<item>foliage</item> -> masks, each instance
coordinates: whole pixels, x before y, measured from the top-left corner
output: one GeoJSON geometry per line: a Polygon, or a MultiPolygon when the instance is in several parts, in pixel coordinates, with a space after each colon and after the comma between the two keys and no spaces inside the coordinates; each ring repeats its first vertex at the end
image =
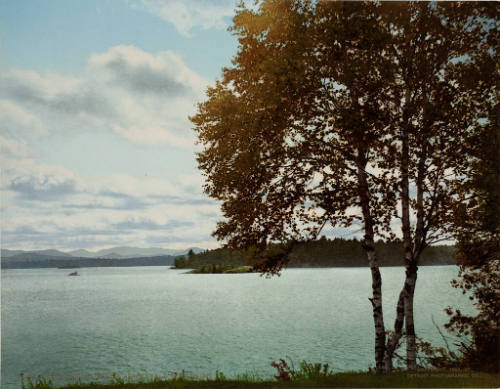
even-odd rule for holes
{"type": "Polygon", "coordinates": [[[457,201],[454,216],[448,225],[449,230],[454,234],[457,240],[456,258],[460,266],[458,278],[452,281],[452,286],[462,291],[474,304],[477,314],[473,315],[464,314],[461,310],[449,307],[445,310],[451,318],[445,326],[456,338],[457,352],[453,352],[448,348],[436,348],[427,343],[423,344],[425,352],[431,365],[437,367],[457,367],[487,371],[500,371],[500,300],[497,295],[500,288],[500,221],[498,217],[500,210],[500,148],[499,106],[495,105],[490,112],[486,125],[473,133],[469,152],[472,156],[471,169],[472,174],[457,186],[461,198],[457,201]]]}
{"type": "Polygon", "coordinates": [[[274,376],[277,380],[286,381],[290,381],[292,376],[292,373],[291,368],[288,364],[284,359],[280,359],[279,362],[272,362],[270,365],[276,369],[278,374],[274,376]]]}
{"type": "Polygon", "coordinates": [[[21,388],[24,389],[52,389],[53,385],[52,381],[41,376],[40,375],[36,377],[36,378],[33,382],[33,380],[30,376],[26,377],[26,384],[24,374],[21,374],[21,388]]]}
{"type": "MultiPolygon", "coordinates": [[[[381,109],[378,99],[372,102],[369,92],[361,90],[367,86],[380,86],[381,80],[374,76],[376,64],[382,68],[391,67],[379,53],[382,49],[379,42],[367,42],[368,46],[357,47],[358,27],[378,32],[377,22],[372,13],[373,4],[362,7],[330,3],[315,14],[314,6],[307,1],[299,2],[266,1],[261,3],[261,8],[255,12],[243,7],[238,10],[232,30],[239,40],[240,48],[233,62],[235,66],[224,70],[222,80],[208,91],[208,100],[199,105],[199,113],[191,118],[205,149],[198,156],[199,167],[208,177],[205,190],[209,195],[222,201],[222,210],[227,220],[218,224],[215,234],[219,239],[225,239],[231,247],[265,247],[272,242],[285,243],[314,238],[326,222],[336,225],[348,225],[361,218],[348,210],[349,206],[358,206],[356,172],[360,164],[365,168],[368,158],[376,158],[369,146],[373,144],[380,148],[385,128],[380,120],[388,114],[381,109]],[[350,28],[344,32],[329,19],[336,16],[341,17],[350,28]],[[329,44],[338,33],[339,48],[329,44]],[[318,33],[323,29],[330,29],[327,34],[318,33]],[[341,66],[350,62],[349,69],[341,66]],[[367,103],[358,104],[358,98],[367,103]]],[[[386,201],[394,201],[382,183],[367,177],[368,184],[373,190],[373,206],[377,205],[380,212],[372,215],[379,222],[373,225],[378,230],[384,230],[383,208],[386,201]]],[[[272,269],[281,260],[267,261],[272,269]]]]}
{"type": "MultiPolygon", "coordinates": [[[[485,115],[497,101],[498,61],[498,18],[495,5],[446,2],[366,3],[263,0],[250,9],[242,5],[238,8],[231,31],[238,37],[239,45],[231,67],[223,69],[222,78],[207,93],[208,100],[199,105],[198,113],[191,118],[203,150],[198,156],[199,167],[207,177],[205,193],[221,201],[224,219],[213,234],[233,249],[256,247],[262,260],[256,269],[276,275],[298,243],[315,239],[326,224],[335,227],[362,224],[364,233],[363,247],[370,263],[373,295],[372,301],[376,338],[376,369],[381,372],[382,358],[386,348],[381,293],[381,280],[374,243],[376,236],[394,241],[393,221],[401,218],[406,276],[402,303],[397,312],[404,312],[408,367],[415,368],[415,337],[413,319],[413,297],[420,256],[427,245],[440,240],[458,194],[455,183],[470,175],[469,145],[476,130],[484,126],[485,115]]],[[[395,336],[401,336],[399,323],[395,328],[395,336]]]]}
{"type": "Polygon", "coordinates": [[[177,268],[184,268],[188,267],[185,265],[188,263],[187,259],[182,256],[180,257],[175,258],[174,262],[174,266],[177,268]]]}
{"type": "Polygon", "coordinates": [[[223,372],[216,370],[215,380],[216,382],[219,381],[226,381],[227,379],[225,375],[224,376],[223,372]]]}
{"type": "Polygon", "coordinates": [[[215,235],[233,247],[265,246],[270,242],[310,239],[325,224],[349,226],[358,221],[367,221],[349,208],[360,208],[366,199],[375,234],[394,238],[389,222],[400,215],[396,197],[402,190],[401,173],[406,169],[408,182],[416,184],[421,198],[411,200],[409,206],[418,213],[419,221],[412,250],[415,257],[442,232],[443,222],[449,215],[450,198],[455,194],[454,179],[463,178],[468,164],[467,146],[471,128],[477,128],[490,103],[495,83],[490,75],[495,71],[495,31],[494,6],[480,5],[417,3],[386,4],[295,1],[286,2],[269,0],[259,2],[255,10],[239,7],[231,30],[238,38],[240,44],[231,68],[223,68],[223,78],[207,92],[208,100],[199,105],[198,114],[191,118],[204,149],[198,156],[199,168],[208,176],[205,192],[221,201],[226,220],[218,224],[215,235]],[[360,198],[359,172],[365,175],[369,198],[360,198]],[[402,131],[407,138],[408,160],[402,167],[401,153],[402,131]],[[488,16],[493,26],[484,26],[488,16]]]}
{"type": "Polygon", "coordinates": [[[328,364],[314,363],[310,363],[304,360],[300,362],[300,366],[297,371],[294,367],[293,362],[291,362],[291,367],[284,359],[280,359],[279,362],[272,362],[271,366],[275,368],[278,374],[274,376],[278,381],[291,381],[310,380],[314,381],[323,379],[333,375],[328,364]]]}
{"type": "Polygon", "coordinates": [[[463,355],[463,364],[472,369],[498,372],[500,368],[500,299],[498,294],[500,289],[500,208],[500,125],[499,117],[500,107],[497,103],[488,113],[488,119],[485,126],[474,134],[470,152],[474,157],[472,164],[472,174],[459,187],[462,197],[466,199],[457,206],[451,228],[457,239],[457,261],[461,264],[458,279],[452,282],[452,286],[461,290],[463,294],[467,294],[478,312],[475,316],[462,313],[459,309],[448,307],[446,311],[450,316],[450,320],[445,327],[460,338],[460,350],[463,355]]]}
{"type": "MultiPolygon", "coordinates": [[[[452,350],[446,337],[442,333],[437,325],[433,321],[445,344],[445,346],[437,347],[419,337],[416,338],[416,357],[418,369],[430,369],[434,368],[449,370],[465,369],[466,367],[463,362],[463,356],[459,350],[452,350]]],[[[396,366],[399,368],[403,368],[406,361],[399,353],[402,345],[405,341],[406,335],[403,330],[402,336],[398,338],[398,342],[395,348],[393,356],[396,358],[396,366]]],[[[394,335],[389,333],[390,336],[394,335]]]]}

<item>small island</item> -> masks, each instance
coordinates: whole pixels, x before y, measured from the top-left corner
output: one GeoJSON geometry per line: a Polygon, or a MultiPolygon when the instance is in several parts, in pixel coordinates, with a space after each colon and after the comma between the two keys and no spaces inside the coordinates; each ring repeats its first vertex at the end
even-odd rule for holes
{"type": "Polygon", "coordinates": [[[250,273],[255,272],[252,266],[240,265],[236,265],[228,264],[230,265],[211,264],[207,264],[209,265],[204,265],[199,268],[188,271],[187,274],[223,274],[246,273],[250,273]]]}

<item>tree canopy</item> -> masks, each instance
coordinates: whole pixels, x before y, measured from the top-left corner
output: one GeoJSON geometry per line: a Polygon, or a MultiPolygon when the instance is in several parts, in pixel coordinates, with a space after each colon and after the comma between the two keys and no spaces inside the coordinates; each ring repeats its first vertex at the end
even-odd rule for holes
{"type": "Polygon", "coordinates": [[[272,243],[289,244],[281,251],[269,253],[260,270],[276,272],[282,267],[291,248],[290,242],[315,239],[325,225],[351,227],[358,224],[364,232],[364,245],[372,273],[373,305],[376,334],[376,359],[379,372],[385,351],[396,344],[401,334],[404,314],[407,335],[408,367],[415,368],[415,340],[413,324],[413,297],[420,254],[427,245],[442,238],[460,195],[456,184],[470,175],[471,143],[477,130],[489,123],[488,114],[498,101],[498,18],[495,5],[483,3],[396,3],[263,0],[252,10],[242,5],[238,8],[231,31],[238,37],[239,45],[231,67],[225,68],[221,79],[207,93],[208,99],[199,105],[198,113],[191,118],[204,149],[198,156],[199,167],[207,177],[206,193],[221,201],[225,219],[216,226],[215,236],[233,248],[257,247],[264,251],[272,243]],[[381,281],[374,242],[376,236],[393,240],[399,224],[405,253],[406,278],[399,303],[394,335],[386,349],[381,297],[381,281]]]}

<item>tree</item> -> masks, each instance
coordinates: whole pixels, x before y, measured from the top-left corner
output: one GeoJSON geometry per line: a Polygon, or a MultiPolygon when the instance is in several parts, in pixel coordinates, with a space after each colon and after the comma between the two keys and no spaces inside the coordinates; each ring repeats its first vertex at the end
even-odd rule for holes
{"type": "Polygon", "coordinates": [[[487,27],[476,28],[492,7],[405,3],[392,6],[372,2],[358,3],[266,0],[261,2],[256,10],[239,7],[232,32],[239,38],[239,47],[231,68],[224,69],[222,79],[208,91],[208,100],[199,105],[198,114],[191,118],[204,149],[198,156],[199,168],[207,175],[206,193],[220,200],[226,220],[218,224],[214,235],[231,247],[256,247],[265,260],[260,265],[261,271],[276,272],[285,264],[294,242],[317,237],[325,224],[347,227],[359,222],[364,232],[363,244],[372,274],[372,302],[375,332],[375,359],[377,372],[391,368],[393,347],[398,343],[405,322],[407,337],[407,364],[410,369],[416,368],[413,320],[413,297],[420,254],[427,245],[438,238],[456,192],[451,182],[467,174],[467,156],[461,146],[478,123],[493,87],[471,85],[472,70],[480,63],[489,71],[495,48],[487,27]],[[381,280],[374,243],[376,237],[395,239],[391,224],[396,218],[401,220],[405,253],[406,279],[398,303],[394,334],[387,343],[382,310],[381,280]],[[417,220],[414,227],[410,221],[413,214],[417,220]]]}
{"type": "Polygon", "coordinates": [[[445,310],[451,318],[444,326],[457,337],[458,351],[451,350],[446,341],[446,348],[434,348],[427,342],[422,344],[427,361],[433,366],[440,368],[455,367],[494,372],[498,372],[500,367],[500,301],[497,294],[500,289],[500,221],[498,217],[500,210],[500,156],[498,152],[500,145],[499,108],[498,104],[491,109],[485,126],[476,130],[471,138],[469,154],[471,158],[471,173],[465,181],[458,183],[458,191],[461,198],[455,203],[454,216],[447,225],[457,239],[457,261],[460,265],[458,279],[452,280],[452,286],[461,290],[463,294],[467,294],[476,308],[476,314],[465,314],[459,309],[449,307],[445,310]]]}
{"type": "Polygon", "coordinates": [[[460,184],[461,194],[468,199],[459,203],[456,209],[452,227],[458,242],[457,258],[460,264],[459,279],[452,282],[453,287],[458,288],[472,300],[478,312],[476,315],[467,315],[456,309],[446,308],[451,320],[444,326],[461,339],[470,337],[470,342],[464,339],[460,343],[460,350],[462,354],[461,364],[474,370],[499,371],[500,365],[500,300],[497,295],[500,288],[500,221],[498,217],[500,210],[500,132],[500,106],[497,104],[490,110],[486,126],[474,134],[475,140],[472,144],[471,154],[474,158],[472,165],[473,173],[468,180],[460,184]]]}
{"type": "Polygon", "coordinates": [[[382,371],[385,345],[385,327],[383,322],[381,280],[374,244],[376,234],[389,233],[389,220],[385,211],[394,201],[392,191],[368,169],[374,169],[384,146],[383,118],[389,114],[383,103],[385,77],[391,77],[391,72],[380,73],[379,69],[390,69],[390,64],[381,54],[384,32],[380,31],[373,4],[368,4],[360,10],[355,4],[320,3],[317,8],[310,2],[265,1],[257,12],[241,7],[234,20],[233,32],[239,37],[240,46],[231,69],[224,69],[222,81],[208,91],[208,100],[199,106],[199,113],[191,119],[205,148],[198,158],[199,165],[209,179],[204,191],[220,200],[226,221],[219,223],[215,235],[233,247],[259,247],[266,259],[260,266],[261,271],[276,272],[285,264],[294,242],[317,237],[325,224],[348,226],[357,220],[363,223],[365,249],[372,274],[372,302],[375,331],[375,355],[377,371],[382,371]],[[379,36],[378,40],[365,40],[364,33],[379,36]],[[281,250],[272,243],[282,243],[281,250]],[[332,38],[338,44],[331,46],[332,38]],[[342,24],[331,22],[340,19],[342,24]]]}
{"type": "Polygon", "coordinates": [[[438,3],[406,3],[401,5],[385,4],[381,14],[393,37],[390,47],[396,66],[396,82],[394,86],[394,138],[396,155],[393,179],[398,182],[403,243],[405,250],[406,279],[398,304],[394,336],[389,341],[386,353],[386,368],[390,369],[391,354],[401,335],[404,315],[407,345],[407,365],[409,369],[416,369],[415,335],[413,313],[413,300],[420,254],[430,244],[446,237],[444,226],[448,224],[458,193],[455,183],[471,175],[469,149],[471,135],[480,127],[495,99],[495,93],[498,82],[498,65],[496,60],[498,40],[498,18],[494,5],[484,4],[438,3]],[[413,226],[409,218],[413,215],[416,221],[413,226]]]}

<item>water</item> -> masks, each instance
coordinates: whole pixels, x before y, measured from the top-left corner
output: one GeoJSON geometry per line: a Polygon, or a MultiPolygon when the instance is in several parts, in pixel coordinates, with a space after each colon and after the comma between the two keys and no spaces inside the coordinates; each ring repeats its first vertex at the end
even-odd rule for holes
{"type": "MultiPolygon", "coordinates": [[[[3,270],[1,292],[1,368],[2,388],[20,388],[20,373],[30,376],[43,375],[58,383],[95,380],[108,381],[112,373],[133,376],[139,374],[164,376],[176,371],[198,376],[213,375],[217,369],[229,376],[251,371],[263,376],[272,376],[271,362],[287,356],[296,362],[303,361],[328,363],[335,371],[365,369],[373,362],[373,325],[370,302],[371,284],[369,268],[289,269],[278,278],[267,279],[256,274],[228,274],[192,275],[162,267],[135,267],[131,268],[79,268],[80,277],[67,277],[70,270],[52,269],[3,270]]],[[[418,335],[441,345],[442,341],[431,320],[441,324],[447,321],[443,309],[449,305],[470,309],[467,299],[449,285],[449,281],[456,276],[457,268],[453,266],[420,267],[415,298],[416,331],[418,335]]],[[[403,268],[382,268],[385,324],[392,325],[395,313],[395,303],[404,278],[403,268]]]]}

